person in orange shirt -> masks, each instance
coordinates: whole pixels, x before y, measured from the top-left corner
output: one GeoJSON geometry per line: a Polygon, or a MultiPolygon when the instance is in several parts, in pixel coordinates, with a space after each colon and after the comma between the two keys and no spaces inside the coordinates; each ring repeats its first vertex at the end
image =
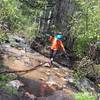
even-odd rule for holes
{"type": "Polygon", "coordinates": [[[58,50],[60,50],[64,52],[65,54],[65,49],[63,43],[62,42],[63,34],[61,32],[57,32],[53,34],[55,35],[54,36],[50,36],[49,40],[52,44],[50,48],[51,49],[50,56],[51,62],[55,57],[56,55],[58,50]]]}

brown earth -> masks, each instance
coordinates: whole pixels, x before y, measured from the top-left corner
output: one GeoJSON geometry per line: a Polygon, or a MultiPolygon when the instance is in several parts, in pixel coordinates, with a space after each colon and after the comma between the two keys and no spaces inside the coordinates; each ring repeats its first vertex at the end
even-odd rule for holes
{"type": "MultiPolygon", "coordinates": [[[[29,80],[41,81],[41,80],[45,82],[48,87],[53,91],[63,88],[63,87],[67,82],[67,80],[63,78],[70,75],[72,75],[72,71],[67,68],[61,67],[63,68],[57,68],[54,66],[51,67],[48,63],[50,60],[37,52],[33,52],[33,53],[26,52],[23,50],[19,50],[15,48],[10,48],[7,53],[5,53],[4,57],[3,55],[5,65],[11,70],[17,71],[22,70],[26,70],[34,67],[42,63],[46,62],[45,64],[40,67],[39,67],[35,70],[25,73],[18,73],[19,76],[29,80]],[[48,79],[50,79],[51,76],[52,78],[53,82],[51,85],[48,79]]],[[[63,89],[67,94],[72,95],[74,92],[74,90],[70,88],[65,88],[63,89]]],[[[32,90],[31,86],[29,86],[31,88],[32,90]]],[[[30,85],[29,83],[27,84],[30,85]]]]}

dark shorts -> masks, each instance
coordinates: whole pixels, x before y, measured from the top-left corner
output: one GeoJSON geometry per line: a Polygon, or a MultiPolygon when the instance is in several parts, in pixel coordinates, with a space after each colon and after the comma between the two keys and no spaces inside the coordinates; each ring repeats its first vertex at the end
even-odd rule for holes
{"type": "Polygon", "coordinates": [[[55,58],[56,54],[57,54],[57,50],[52,50],[51,48],[50,53],[50,58],[55,58]]]}

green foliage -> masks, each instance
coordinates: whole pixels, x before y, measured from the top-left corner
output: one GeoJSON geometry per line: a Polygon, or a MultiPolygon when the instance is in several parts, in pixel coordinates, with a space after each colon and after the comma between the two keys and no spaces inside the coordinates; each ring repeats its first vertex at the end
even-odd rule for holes
{"type": "Polygon", "coordinates": [[[73,68],[74,69],[74,76],[75,78],[77,80],[77,79],[80,80],[80,79],[84,79],[87,75],[95,75],[97,72],[95,69],[93,69],[93,67],[95,68],[95,66],[92,61],[88,57],[83,58],[80,62],[74,65],[74,68],[73,68]],[[94,72],[94,70],[96,71],[94,72]],[[96,72],[96,73],[95,72],[96,72]]]}
{"type": "Polygon", "coordinates": [[[100,65],[95,65],[96,71],[99,75],[100,73],[100,65]]]}
{"type": "Polygon", "coordinates": [[[75,51],[82,56],[86,55],[87,49],[85,49],[89,47],[87,46],[92,42],[96,42],[94,41],[100,40],[100,16],[99,18],[100,14],[99,12],[100,8],[99,9],[100,2],[98,1],[92,0],[92,1],[76,0],[75,2],[76,6],[76,10],[75,13],[73,17],[74,21],[73,24],[74,22],[74,26],[71,28],[73,29],[75,34],[74,34],[77,39],[76,40],[75,47],[75,51]]]}
{"type": "MultiPolygon", "coordinates": [[[[37,34],[39,29],[39,19],[42,14],[45,18],[46,14],[43,15],[43,11],[45,8],[48,2],[47,1],[51,2],[49,1],[51,0],[0,0],[0,21],[2,21],[7,22],[10,30],[11,31],[14,33],[18,33],[21,31],[22,31],[26,34],[28,38],[30,38],[37,34]]],[[[76,4],[74,13],[75,12],[70,23],[73,24],[72,28],[74,36],[77,38],[75,44],[74,48],[77,54],[78,54],[81,56],[87,55],[86,54],[86,53],[88,46],[91,43],[89,42],[94,42],[98,40],[100,40],[100,16],[99,18],[100,14],[99,12],[100,8],[99,9],[100,2],[95,0],[88,1],[80,0],[79,0],[72,1],[76,4]]],[[[0,38],[1,42],[3,38],[0,38]]],[[[1,31],[0,29],[0,33],[2,33],[1,31]]]]}
{"type": "Polygon", "coordinates": [[[81,69],[80,71],[80,67],[76,67],[75,65],[74,72],[74,78],[77,80],[82,79],[86,77],[87,73],[81,69]]]}
{"type": "Polygon", "coordinates": [[[0,0],[0,21],[3,21],[8,23],[10,30],[11,31],[14,33],[17,32],[23,31],[28,34],[30,34],[27,36],[31,36],[37,33],[38,29],[38,21],[40,14],[40,13],[43,9],[45,7],[46,1],[47,0],[28,0],[30,1],[26,0],[0,0]]]}
{"type": "Polygon", "coordinates": [[[8,74],[10,75],[5,74],[7,75],[1,74],[0,75],[0,81],[5,81],[3,82],[8,81],[15,79],[15,76],[13,75],[8,74]]]}
{"type": "Polygon", "coordinates": [[[4,31],[0,29],[0,44],[6,40],[7,39],[6,35],[4,31]]]}
{"type": "Polygon", "coordinates": [[[79,93],[75,94],[75,100],[96,100],[96,97],[87,92],[83,93],[79,93]]]}
{"type": "Polygon", "coordinates": [[[0,88],[5,89],[3,90],[7,90],[5,91],[9,93],[17,94],[17,89],[16,89],[12,87],[7,85],[8,82],[16,78],[14,77],[16,76],[12,75],[8,74],[10,75],[5,74],[7,75],[1,74],[0,75],[0,88]]]}
{"type": "Polygon", "coordinates": [[[10,79],[5,75],[0,75],[0,81],[4,81],[5,80],[6,81],[10,79]]]}
{"type": "Polygon", "coordinates": [[[1,82],[0,84],[0,88],[4,89],[7,93],[13,94],[17,94],[18,93],[17,89],[10,86],[7,86],[7,82],[1,82]]]}
{"type": "Polygon", "coordinates": [[[5,67],[5,66],[0,60],[0,68],[5,67]]]}

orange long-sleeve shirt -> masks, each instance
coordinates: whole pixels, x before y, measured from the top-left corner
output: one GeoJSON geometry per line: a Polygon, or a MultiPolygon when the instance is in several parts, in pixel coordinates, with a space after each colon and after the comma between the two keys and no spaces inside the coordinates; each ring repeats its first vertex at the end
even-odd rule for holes
{"type": "Polygon", "coordinates": [[[64,46],[61,40],[58,40],[51,36],[50,35],[49,41],[52,42],[51,49],[54,50],[59,50],[59,49],[64,51],[64,49],[65,51],[64,46]]]}

